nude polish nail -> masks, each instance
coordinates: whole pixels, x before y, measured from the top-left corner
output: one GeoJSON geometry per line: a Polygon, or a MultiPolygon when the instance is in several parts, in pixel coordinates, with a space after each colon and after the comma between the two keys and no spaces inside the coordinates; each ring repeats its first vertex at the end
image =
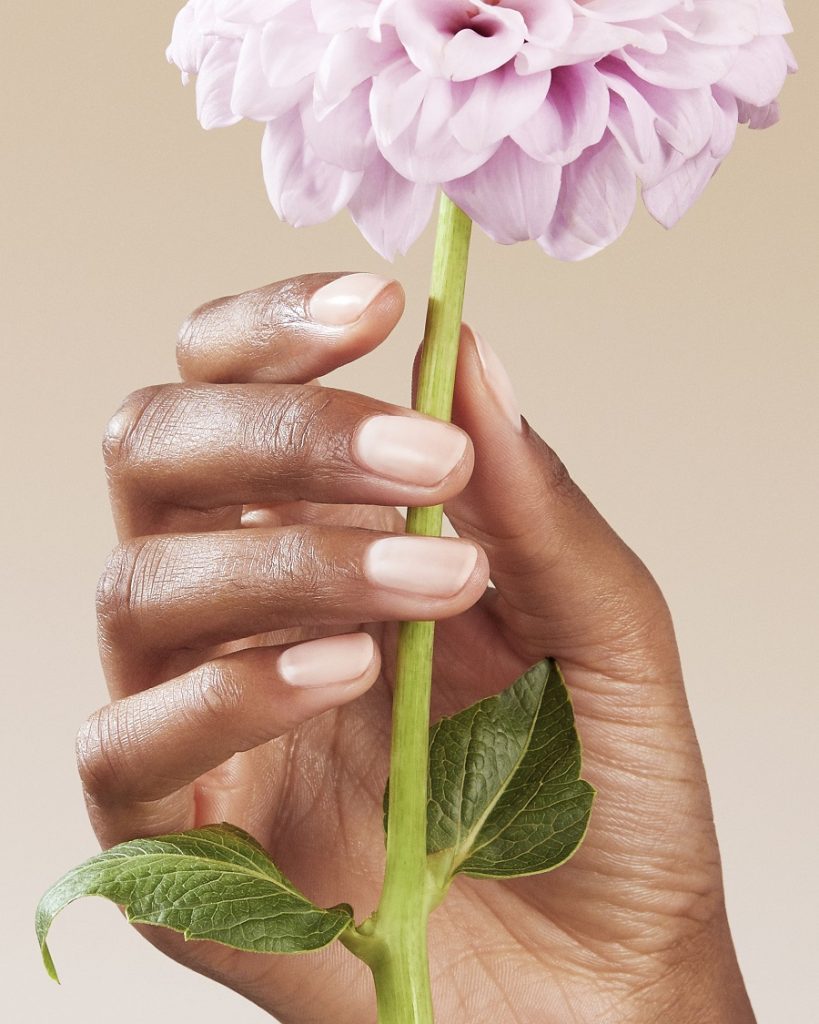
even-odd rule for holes
{"type": "Polygon", "coordinates": [[[356,322],[375,299],[391,282],[379,276],[366,273],[357,273],[340,277],[319,289],[311,298],[309,304],[309,313],[314,320],[326,326],[347,326],[356,322]]]}
{"type": "Polygon", "coordinates": [[[467,439],[464,433],[455,427],[436,420],[394,415],[380,415],[371,417],[362,423],[354,435],[352,450],[354,458],[362,467],[383,477],[413,485],[429,487],[439,483],[460,463],[467,449],[467,439]]]}
{"type": "Polygon", "coordinates": [[[508,422],[512,425],[516,432],[520,432],[522,428],[521,417],[518,403],[512,382],[506,370],[494,350],[477,333],[472,331],[485,383],[491,392],[508,422]]]}
{"type": "Polygon", "coordinates": [[[366,552],[364,563],[365,574],[371,582],[389,589],[436,598],[453,597],[463,588],[476,566],[478,551],[473,545],[451,539],[400,536],[381,539],[372,544],[366,552]]]}
{"type": "Polygon", "coordinates": [[[372,638],[365,632],[324,638],[299,644],[284,651],[278,659],[278,672],[284,683],[296,688],[316,688],[354,682],[366,672],[372,662],[375,650],[372,638]]]}

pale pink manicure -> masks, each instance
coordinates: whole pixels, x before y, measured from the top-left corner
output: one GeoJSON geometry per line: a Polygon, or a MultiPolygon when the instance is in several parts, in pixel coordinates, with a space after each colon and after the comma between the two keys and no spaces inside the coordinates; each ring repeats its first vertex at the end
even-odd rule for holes
{"type": "Polygon", "coordinates": [[[319,289],[312,297],[309,304],[310,316],[318,322],[328,326],[344,326],[352,324],[359,319],[368,307],[390,282],[384,278],[366,273],[357,273],[340,277],[319,289]]]}
{"type": "Polygon", "coordinates": [[[521,416],[513,385],[509,376],[498,356],[485,340],[473,331],[473,335],[481,364],[485,383],[494,396],[503,414],[516,431],[521,431],[521,416]]]}
{"type": "Polygon", "coordinates": [[[402,536],[381,539],[370,546],[365,554],[364,571],[371,582],[390,589],[439,598],[453,597],[463,588],[476,566],[478,553],[473,545],[458,540],[402,536]]]}
{"type": "Polygon", "coordinates": [[[354,682],[364,674],[372,663],[375,649],[373,640],[368,634],[359,633],[324,638],[303,643],[285,650],[278,659],[278,672],[284,682],[293,687],[316,688],[354,682]]]}
{"type": "Polygon", "coordinates": [[[436,420],[405,416],[379,415],[365,420],[356,433],[353,442],[353,455],[364,468],[397,481],[422,486],[433,486],[445,478],[461,461],[467,449],[467,439],[464,433],[455,427],[436,420]]]}

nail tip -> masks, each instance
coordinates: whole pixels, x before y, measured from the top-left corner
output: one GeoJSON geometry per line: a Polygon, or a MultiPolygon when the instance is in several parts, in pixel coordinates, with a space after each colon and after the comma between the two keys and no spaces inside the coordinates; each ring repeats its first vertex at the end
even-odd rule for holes
{"type": "Polygon", "coordinates": [[[327,326],[334,327],[350,326],[360,319],[369,307],[387,287],[394,282],[390,279],[366,272],[359,272],[340,276],[318,289],[309,300],[308,311],[312,319],[327,326]]]}

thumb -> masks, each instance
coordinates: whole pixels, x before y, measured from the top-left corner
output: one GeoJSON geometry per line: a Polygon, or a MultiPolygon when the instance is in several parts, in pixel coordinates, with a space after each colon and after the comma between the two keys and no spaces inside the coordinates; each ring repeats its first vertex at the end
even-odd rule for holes
{"type": "Polygon", "coordinates": [[[548,654],[570,667],[637,682],[636,675],[668,678],[670,656],[676,664],[676,646],[667,608],[657,585],[641,561],[616,534],[573,481],[558,457],[519,415],[511,381],[496,353],[467,326],[462,334],[452,419],[473,438],[476,466],[467,488],[446,505],[446,512],[458,533],[477,540],[486,552],[495,589],[489,603],[499,628],[514,651],[532,662],[548,654]]]}

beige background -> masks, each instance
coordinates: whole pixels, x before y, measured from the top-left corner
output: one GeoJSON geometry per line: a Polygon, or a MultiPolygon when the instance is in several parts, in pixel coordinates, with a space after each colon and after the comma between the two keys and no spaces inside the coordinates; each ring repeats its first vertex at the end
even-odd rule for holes
{"type": "MultiPolygon", "coordinates": [[[[816,0],[790,0],[803,72],[786,86],[783,124],[764,135],[742,131],[735,151],[696,208],[670,236],[641,213],[620,244],[588,263],[567,266],[548,260],[531,246],[502,249],[477,238],[466,314],[505,355],[528,417],[559,451],[581,484],[656,573],[675,612],[694,712],[710,775],[737,945],[760,1021],[805,1024],[819,1019],[817,975],[815,785],[817,761],[817,338],[819,77],[813,57],[819,29],[816,0]]],[[[300,233],[279,224],[262,195],[256,125],[205,135],[193,118],[193,96],[162,61],[175,1],[106,4],[68,0],[47,4],[3,4],[2,373],[3,525],[3,678],[2,1002],[13,1022],[105,1022],[262,1020],[260,1010],[166,961],[124,926],[113,908],[95,900],[74,906],[56,926],[52,941],[65,983],[60,990],[40,973],[30,919],[38,893],[56,876],[94,850],[72,762],[74,730],[105,694],[94,650],[94,580],[112,542],[98,448],[102,427],[122,396],[136,387],[173,378],[175,327],[203,299],[311,269],[385,269],[346,218],[300,233]]],[[[403,402],[411,357],[421,328],[431,240],[429,234],[395,270],[410,294],[406,320],[383,350],[337,378],[345,384],[403,402]]]]}

